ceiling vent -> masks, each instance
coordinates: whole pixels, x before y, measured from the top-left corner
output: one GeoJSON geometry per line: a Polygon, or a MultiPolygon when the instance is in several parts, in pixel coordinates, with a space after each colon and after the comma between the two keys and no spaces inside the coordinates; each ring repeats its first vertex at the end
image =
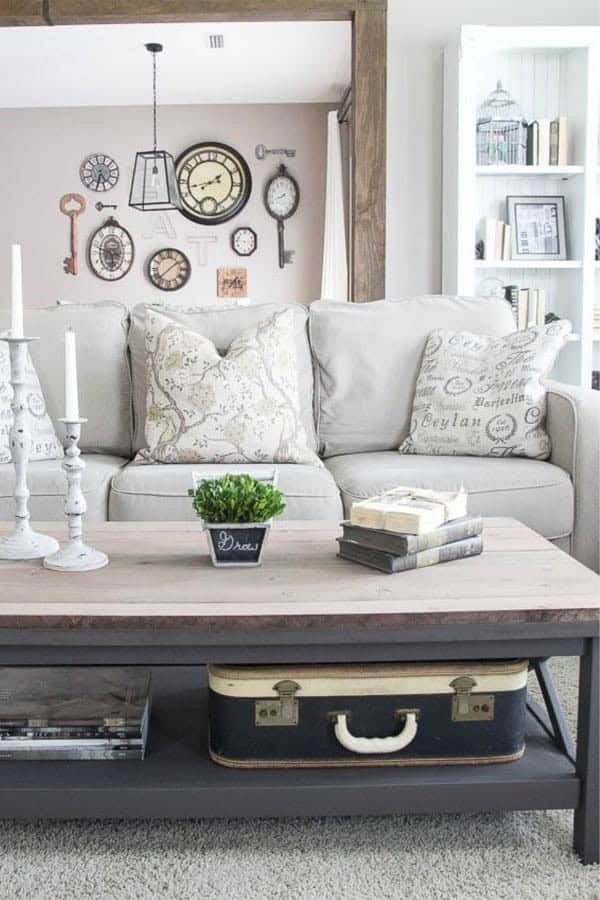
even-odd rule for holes
{"type": "Polygon", "coordinates": [[[207,45],[209,49],[224,49],[224,34],[208,34],[207,37],[207,45]]]}

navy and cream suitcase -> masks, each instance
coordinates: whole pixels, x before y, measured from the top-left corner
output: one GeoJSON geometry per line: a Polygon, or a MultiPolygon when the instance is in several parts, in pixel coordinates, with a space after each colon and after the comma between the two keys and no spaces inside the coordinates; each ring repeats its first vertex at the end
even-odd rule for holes
{"type": "Polygon", "coordinates": [[[286,767],[422,765],[511,762],[524,752],[526,700],[527,660],[487,662],[307,666],[209,666],[209,750],[213,760],[229,767],[286,767]]]}

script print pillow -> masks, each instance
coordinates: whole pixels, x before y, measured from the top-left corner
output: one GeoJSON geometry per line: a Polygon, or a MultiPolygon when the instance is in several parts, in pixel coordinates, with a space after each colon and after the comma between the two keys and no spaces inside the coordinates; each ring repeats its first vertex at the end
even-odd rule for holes
{"type": "Polygon", "coordinates": [[[322,464],[311,449],[301,419],[293,309],[276,313],[233,341],[225,356],[221,356],[211,340],[152,310],[148,310],[146,316],[146,358],[147,392],[145,433],[147,448],[139,453],[138,459],[166,463],[258,463],[265,462],[322,464]]]}
{"type": "Polygon", "coordinates": [[[544,459],[550,455],[550,440],[545,430],[546,394],[544,379],[553,365],[571,330],[570,322],[562,320],[547,325],[516,332],[500,338],[443,330],[432,331],[427,341],[416,386],[409,436],[399,448],[400,452],[428,455],[521,456],[544,459]]]}
{"type": "MultiPolygon", "coordinates": [[[[44,398],[36,371],[30,357],[27,352],[25,372],[25,400],[27,421],[32,441],[29,460],[34,461],[63,458],[63,449],[58,440],[51,420],[47,412],[44,398]]],[[[10,431],[13,422],[12,403],[13,391],[10,381],[10,357],[8,344],[0,340],[0,463],[9,463],[12,459],[10,444],[10,431]]]]}

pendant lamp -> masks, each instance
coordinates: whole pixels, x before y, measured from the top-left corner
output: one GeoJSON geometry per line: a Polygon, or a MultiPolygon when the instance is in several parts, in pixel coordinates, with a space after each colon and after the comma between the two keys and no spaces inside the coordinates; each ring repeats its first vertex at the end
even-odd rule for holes
{"type": "Polygon", "coordinates": [[[180,208],[180,200],[175,173],[175,164],[172,155],[166,151],[157,149],[157,88],[156,55],[164,49],[160,43],[147,43],[146,48],[152,55],[153,77],[153,150],[136,152],[135,161],[130,190],[129,205],[141,211],[157,211],[180,208]]]}

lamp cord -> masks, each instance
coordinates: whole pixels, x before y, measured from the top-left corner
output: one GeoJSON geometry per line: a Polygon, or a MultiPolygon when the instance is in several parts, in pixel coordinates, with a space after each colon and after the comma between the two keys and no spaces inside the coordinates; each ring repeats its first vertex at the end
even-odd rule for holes
{"type": "Polygon", "coordinates": [[[153,64],[153,129],[154,153],[156,153],[157,147],[157,83],[156,52],[152,52],[153,64]]]}

